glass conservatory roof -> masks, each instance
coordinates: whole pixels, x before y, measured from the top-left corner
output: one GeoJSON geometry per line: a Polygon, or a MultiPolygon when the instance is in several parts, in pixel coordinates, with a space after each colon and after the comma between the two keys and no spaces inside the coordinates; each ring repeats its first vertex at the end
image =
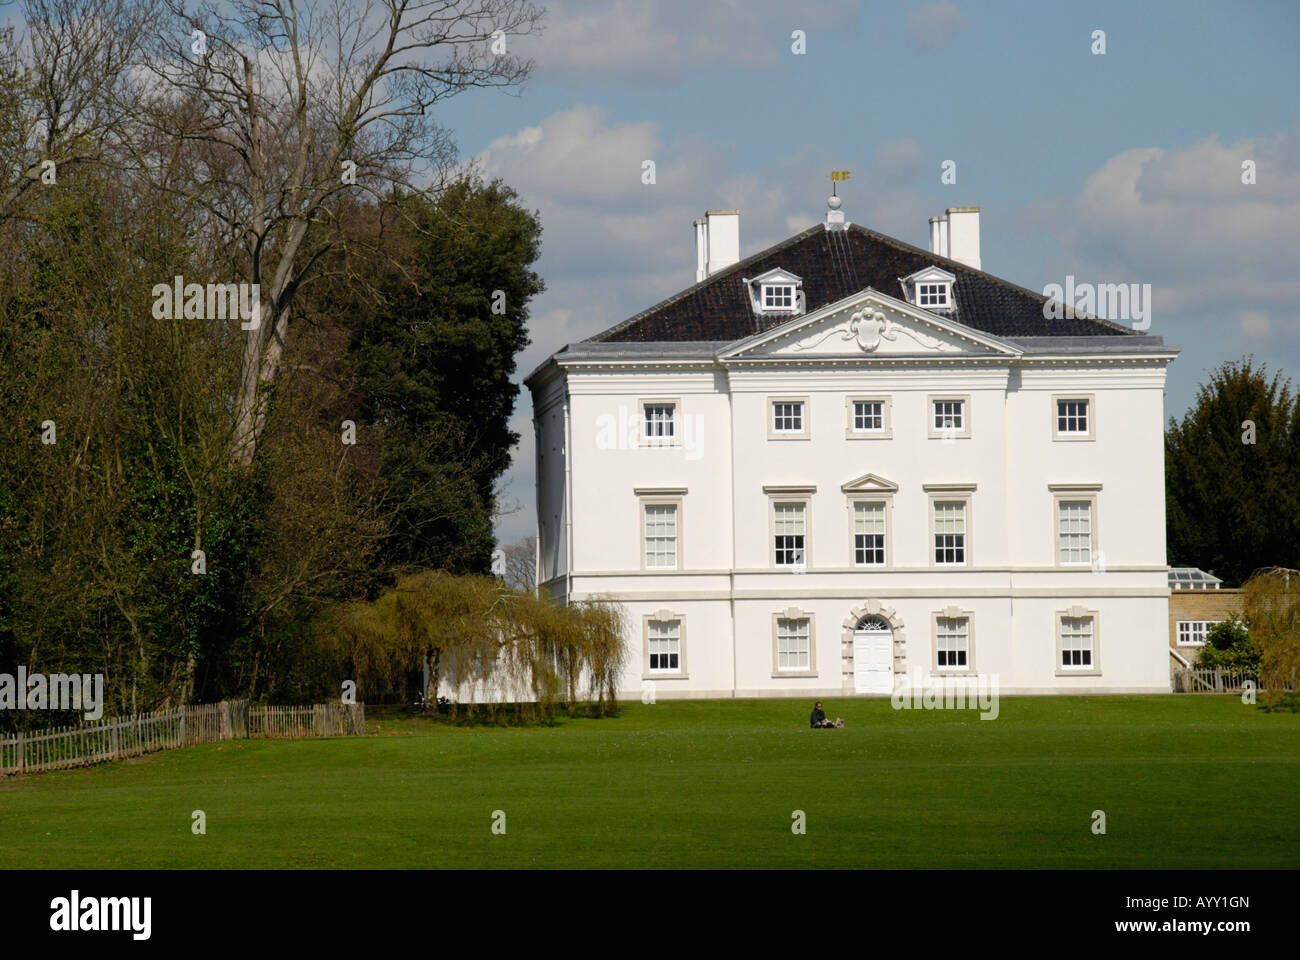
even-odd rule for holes
{"type": "Polygon", "coordinates": [[[1170,568],[1168,575],[1168,584],[1171,589],[1183,590],[1198,589],[1219,589],[1223,580],[1197,568],[1170,568]]]}

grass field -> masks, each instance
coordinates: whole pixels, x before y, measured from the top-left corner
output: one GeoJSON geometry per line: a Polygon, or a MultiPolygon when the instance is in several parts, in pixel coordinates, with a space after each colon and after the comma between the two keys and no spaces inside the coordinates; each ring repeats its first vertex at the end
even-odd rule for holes
{"type": "Polygon", "coordinates": [[[887,700],[827,701],[827,713],[847,718],[844,731],[807,730],[808,703],[787,700],[633,703],[614,719],[567,719],[547,728],[460,727],[397,715],[371,719],[365,738],[300,741],[237,741],[172,751],[121,763],[0,782],[0,863],[10,867],[118,868],[727,867],[905,868],[932,867],[1116,868],[1293,867],[1300,862],[1300,714],[1266,712],[1229,696],[1003,698],[998,720],[980,721],[976,712],[893,710],[887,700]],[[207,835],[191,834],[193,810],[206,812],[207,835]],[[806,835],[790,831],[795,809],[806,812],[806,835]],[[506,812],[506,834],[490,832],[494,810],[506,812]],[[1106,814],[1106,835],[1091,832],[1093,810],[1106,814]]]}

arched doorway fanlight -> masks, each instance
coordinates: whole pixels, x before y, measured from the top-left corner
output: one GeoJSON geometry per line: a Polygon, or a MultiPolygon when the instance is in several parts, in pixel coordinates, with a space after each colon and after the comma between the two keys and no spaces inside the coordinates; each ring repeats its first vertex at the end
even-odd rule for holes
{"type": "Polygon", "coordinates": [[[880,632],[890,632],[892,628],[887,620],[877,615],[867,615],[858,620],[855,629],[859,631],[880,632]]]}

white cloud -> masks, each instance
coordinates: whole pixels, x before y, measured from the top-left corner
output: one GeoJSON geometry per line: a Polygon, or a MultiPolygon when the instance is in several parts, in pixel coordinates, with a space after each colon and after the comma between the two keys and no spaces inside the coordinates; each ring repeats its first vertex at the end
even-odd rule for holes
{"type": "Polygon", "coordinates": [[[1181,150],[1163,153],[1161,162],[1145,166],[1139,186],[1144,197],[1151,201],[1280,204],[1294,203],[1300,199],[1300,164],[1295,160],[1300,149],[1300,131],[1270,139],[1266,138],[1244,139],[1230,145],[1220,144],[1216,137],[1209,137],[1181,150]],[[1243,183],[1243,162],[1253,162],[1256,183],[1243,183]]]}
{"type": "MultiPolygon", "coordinates": [[[[1039,223],[1051,217],[1066,254],[1066,272],[1088,281],[1152,283],[1156,309],[1163,312],[1203,309],[1266,309],[1270,306],[1288,308],[1300,295],[1295,251],[1300,248],[1300,140],[1294,132],[1282,137],[1245,139],[1224,147],[1214,137],[1181,149],[1135,148],[1114,156],[1088,178],[1077,200],[1037,205],[1032,215],[1039,223]],[[1255,186],[1241,184],[1240,158],[1256,159],[1259,181],[1255,186]]],[[[1242,327],[1262,331],[1257,319],[1242,327]]]]}
{"type": "MultiPolygon", "coordinates": [[[[665,143],[654,123],[613,123],[604,110],[578,106],[551,114],[525,136],[519,134],[494,141],[478,159],[486,175],[502,177],[518,191],[526,204],[540,210],[543,227],[543,256],[547,279],[553,284],[540,305],[543,311],[564,306],[568,334],[588,336],[692,282],[694,266],[692,220],[710,208],[773,209],[772,221],[780,223],[778,208],[785,196],[754,178],[730,173],[731,153],[724,146],[692,136],[665,143]],[[656,162],[656,183],[641,183],[642,163],[647,158],[656,162]]],[[[758,217],[742,218],[742,244],[764,232],[758,217]]],[[[551,350],[566,343],[547,337],[551,350]]]]}
{"type": "Polygon", "coordinates": [[[517,40],[519,52],[536,60],[540,73],[580,74],[607,71],[641,79],[651,76],[677,82],[685,72],[717,66],[772,69],[791,53],[791,31],[802,28],[807,35],[809,57],[815,54],[818,30],[854,28],[860,7],[849,0],[806,0],[793,10],[785,0],[655,0],[565,0],[548,4],[542,36],[517,40]]]}
{"type": "Polygon", "coordinates": [[[542,124],[493,141],[479,158],[488,170],[511,167],[511,185],[523,192],[531,192],[558,202],[585,204],[615,200],[640,206],[653,202],[661,187],[671,188],[696,175],[701,160],[695,156],[668,157],[652,122],[609,125],[606,110],[579,106],[552,114],[542,124]],[[642,165],[646,159],[656,163],[656,184],[650,187],[641,183],[642,165]]]}
{"type": "Polygon", "coordinates": [[[942,49],[950,46],[956,33],[965,26],[965,20],[960,10],[952,0],[938,0],[938,2],[927,4],[908,10],[906,28],[908,32],[924,50],[942,49]]]}
{"type": "Polygon", "coordinates": [[[1238,321],[1242,333],[1250,337],[1262,337],[1267,335],[1271,329],[1270,317],[1266,313],[1256,310],[1243,310],[1238,312],[1238,321]]]}
{"type": "MultiPolygon", "coordinates": [[[[539,361],[564,344],[589,336],[694,283],[693,220],[712,207],[741,209],[741,255],[748,256],[822,220],[830,188],[829,170],[847,165],[823,149],[805,147],[752,173],[736,173],[728,145],[691,136],[666,142],[653,122],[615,123],[603,109],[581,106],[555,112],[539,124],[493,141],[477,160],[487,176],[500,176],[518,191],[525,205],[539,210],[543,227],[542,270],[550,288],[534,305],[533,344],[520,366],[539,361]],[[641,160],[656,159],[658,180],[652,186],[641,183],[641,160]]],[[[927,211],[915,194],[898,188],[887,165],[920,154],[915,141],[882,145],[876,153],[885,160],[885,172],[860,166],[840,189],[849,219],[901,237],[923,237],[927,211]]]]}

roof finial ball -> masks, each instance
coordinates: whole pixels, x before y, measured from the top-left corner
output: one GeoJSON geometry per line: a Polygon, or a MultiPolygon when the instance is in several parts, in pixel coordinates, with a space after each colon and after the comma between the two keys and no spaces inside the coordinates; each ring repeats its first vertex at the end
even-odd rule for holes
{"type": "Polygon", "coordinates": [[[835,195],[832,195],[827,201],[827,205],[831,210],[836,211],[840,209],[842,205],[842,199],[835,195]]]}

